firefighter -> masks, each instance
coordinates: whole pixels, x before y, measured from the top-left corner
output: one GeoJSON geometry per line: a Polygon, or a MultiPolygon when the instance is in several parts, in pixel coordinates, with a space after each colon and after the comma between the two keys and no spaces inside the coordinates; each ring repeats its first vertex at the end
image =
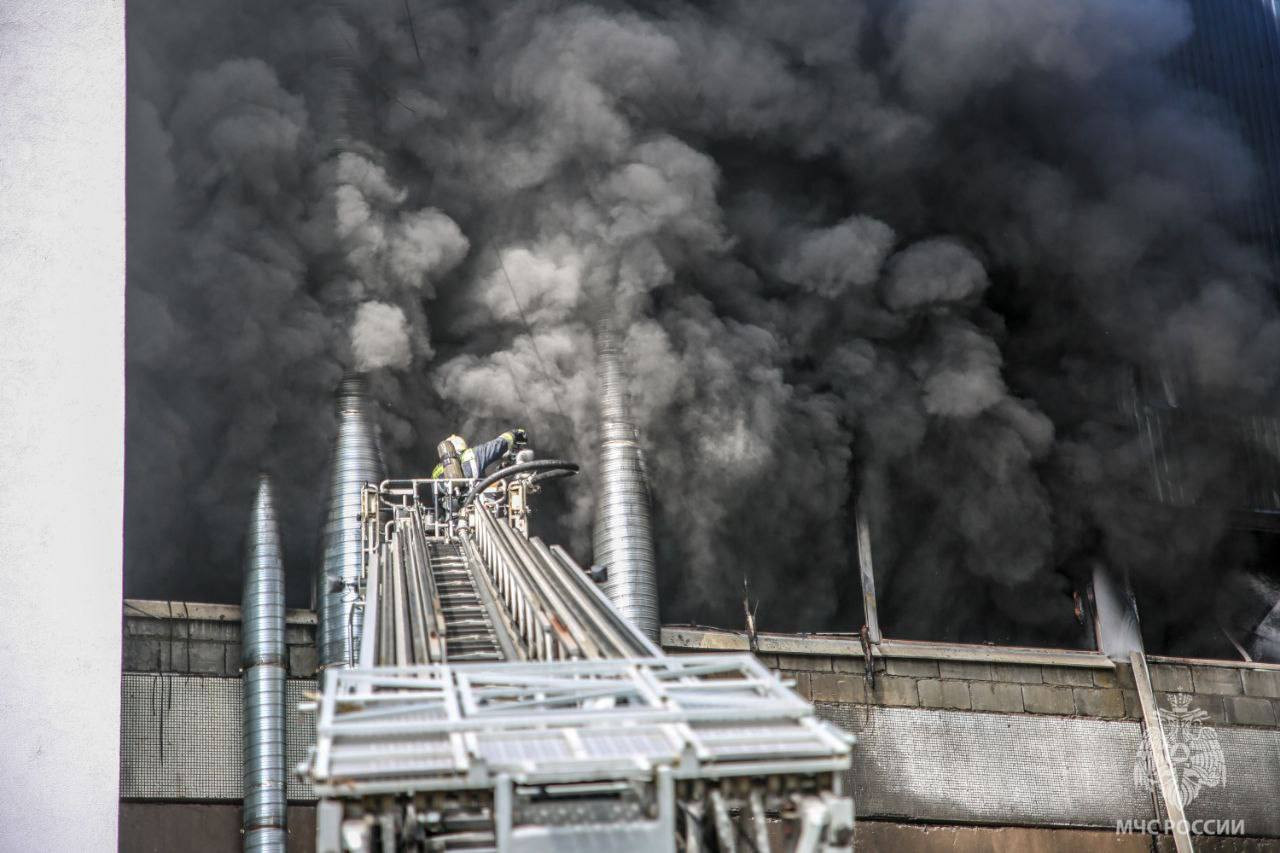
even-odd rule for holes
{"type": "Polygon", "coordinates": [[[474,448],[467,446],[465,440],[456,434],[450,436],[437,447],[441,462],[433,469],[432,477],[481,478],[487,469],[500,459],[527,446],[527,435],[524,429],[517,428],[505,432],[497,437],[474,448]]]}
{"type": "Polygon", "coordinates": [[[465,477],[461,460],[462,454],[467,453],[467,446],[465,440],[457,434],[452,434],[438,445],[437,452],[441,461],[435,467],[432,473],[433,479],[447,478],[454,479],[461,479],[465,477]]]}

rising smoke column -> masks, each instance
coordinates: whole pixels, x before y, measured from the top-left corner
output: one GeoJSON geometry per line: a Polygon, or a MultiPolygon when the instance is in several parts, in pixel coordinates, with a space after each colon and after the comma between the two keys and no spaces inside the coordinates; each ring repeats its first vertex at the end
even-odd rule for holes
{"type": "MultiPolygon", "coordinates": [[[[1110,415],[1123,377],[1177,359],[1211,396],[1263,399],[1274,392],[1280,329],[1260,258],[1223,224],[1250,186],[1251,158],[1212,104],[1173,85],[1160,65],[1190,33],[1190,14],[1179,0],[901,0],[897,2],[652,4],[381,2],[264,8],[189,2],[131,7],[131,154],[147,173],[131,183],[129,567],[158,584],[197,553],[216,577],[261,457],[274,460],[293,572],[310,551],[329,431],[328,396],[344,368],[372,368],[390,471],[428,469],[435,441],[456,428],[476,440],[518,422],[545,448],[589,462],[594,440],[591,322],[602,303],[613,311],[653,485],[664,618],[737,624],[742,576],[749,576],[765,627],[852,630],[859,622],[849,506],[857,494],[872,508],[885,627],[892,634],[1071,641],[1070,592],[1093,560],[1186,581],[1225,527],[1219,512],[1167,534],[1143,502],[1145,469],[1139,441],[1110,415]],[[350,141],[339,158],[324,146],[325,77],[337,55],[350,71],[350,141]]],[[[1235,462],[1208,435],[1191,447],[1207,496],[1230,480],[1235,462]]],[[[591,508],[580,487],[559,521],[580,555],[587,553],[591,508]]]]}

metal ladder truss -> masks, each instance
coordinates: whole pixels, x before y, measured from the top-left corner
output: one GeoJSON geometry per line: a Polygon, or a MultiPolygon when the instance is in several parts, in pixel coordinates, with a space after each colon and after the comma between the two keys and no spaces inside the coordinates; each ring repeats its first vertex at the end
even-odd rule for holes
{"type": "Polygon", "coordinates": [[[366,804],[332,827],[331,836],[350,835],[358,843],[335,849],[371,850],[375,833],[383,843],[391,832],[404,850],[418,838],[427,850],[477,846],[500,850],[620,849],[632,850],[771,849],[764,815],[779,815],[792,829],[789,848],[800,850],[848,849],[852,831],[852,805],[839,791],[850,760],[851,737],[814,716],[813,709],[749,655],[702,655],[551,663],[471,664],[328,671],[319,715],[316,746],[305,769],[322,799],[358,800],[366,804]]]}
{"type": "Polygon", "coordinates": [[[318,704],[317,740],[299,769],[321,797],[317,810],[318,853],[381,853],[454,849],[560,853],[578,850],[696,851],[849,850],[853,831],[853,802],[842,790],[854,739],[816,717],[813,708],[750,655],[666,656],[622,615],[565,551],[528,535],[526,498],[538,491],[536,479],[513,479],[464,501],[475,481],[402,480],[366,487],[362,497],[363,628],[355,667],[326,670],[318,704]]]}

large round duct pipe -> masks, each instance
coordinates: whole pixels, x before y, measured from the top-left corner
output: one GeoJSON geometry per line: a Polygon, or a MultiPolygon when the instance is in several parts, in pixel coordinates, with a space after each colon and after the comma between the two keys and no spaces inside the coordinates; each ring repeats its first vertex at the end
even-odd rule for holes
{"type": "Polygon", "coordinates": [[[1144,653],[1143,644],[1136,605],[1127,577],[1117,574],[1101,564],[1095,564],[1092,573],[1092,581],[1098,650],[1113,660],[1126,662],[1132,652],[1144,653]]]}
{"type": "Polygon", "coordinates": [[[637,431],[629,416],[624,376],[615,337],[610,322],[601,320],[596,334],[600,442],[594,537],[594,562],[607,568],[604,590],[619,611],[652,640],[659,641],[659,622],[649,492],[637,431]]]}
{"type": "Polygon", "coordinates": [[[337,431],[333,456],[327,517],[323,533],[321,572],[317,592],[318,644],[320,667],[347,666],[354,662],[363,619],[357,604],[362,567],[361,540],[361,492],[366,483],[379,483],[386,475],[376,435],[376,428],[365,379],[359,375],[347,375],[340,384],[337,396],[337,431]]]}
{"type": "Polygon", "coordinates": [[[284,574],[279,532],[269,478],[260,477],[249,529],[242,598],[243,748],[243,822],[244,850],[271,853],[285,853],[287,843],[286,812],[285,691],[285,611],[284,574]]]}

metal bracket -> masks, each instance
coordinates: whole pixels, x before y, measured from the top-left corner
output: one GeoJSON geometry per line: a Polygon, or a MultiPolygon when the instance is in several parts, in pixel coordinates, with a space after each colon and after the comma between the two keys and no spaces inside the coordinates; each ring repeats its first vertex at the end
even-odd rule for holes
{"type": "Polygon", "coordinates": [[[869,689],[874,689],[875,683],[875,675],[874,660],[872,652],[869,626],[864,624],[859,633],[864,658],[865,674],[865,679],[869,689]]]}

